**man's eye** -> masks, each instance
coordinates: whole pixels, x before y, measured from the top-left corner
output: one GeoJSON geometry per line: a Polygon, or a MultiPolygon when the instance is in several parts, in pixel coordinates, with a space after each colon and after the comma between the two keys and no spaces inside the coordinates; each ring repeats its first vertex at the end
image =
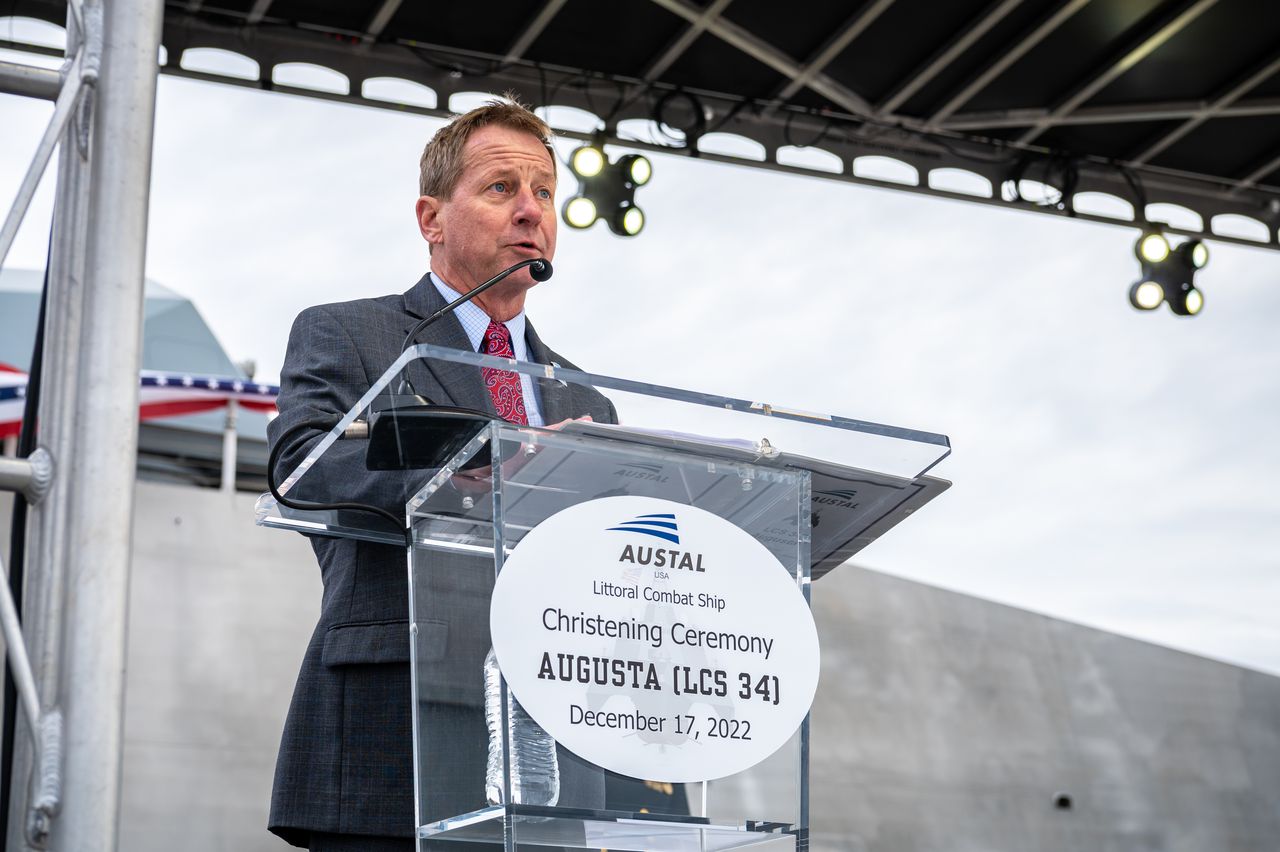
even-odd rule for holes
{"type": "Polygon", "coordinates": [[[549,189],[543,188],[538,191],[538,196],[544,200],[548,200],[553,197],[553,193],[549,189]]]}
{"type": "Polygon", "coordinates": [[[491,188],[498,192],[507,192],[507,183],[500,181],[494,183],[491,188]]]}

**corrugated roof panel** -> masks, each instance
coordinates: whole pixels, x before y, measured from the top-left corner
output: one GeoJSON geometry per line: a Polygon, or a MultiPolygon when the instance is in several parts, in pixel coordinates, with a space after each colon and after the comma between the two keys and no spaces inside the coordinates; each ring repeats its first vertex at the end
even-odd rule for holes
{"type": "Polygon", "coordinates": [[[883,101],[901,81],[905,80],[984,7],[989,0],[959,0],[939,4],[928,0],[898,0],[873,21],[867,29],[833,60],[826,70],[827,74],[876,104],[883,101]]]}
{"type": "Polygon", "coordinates": [[[739,92],[749,97],[766,97],[786,83],[787,78],[760,62],[746,56],[719,38],[704,32],[664,75],[664,79],[674,84],[722,92],[739,92]]]}
{"type": "Polygon", "coordinates": [[[771,0],[735,0],[725,10],[723,17],[766,41],[798,64],[805,63],[830,38],[841,29],[859,5],[855,3],[838,3],[817,4],[803,14],[796,14],[794,6],[771,0]]]}
{"type": "Polygon", "coordinates": [[[1152,161],[1155,165],[1190,171],[1202,171],[1208,169],[1209,173],[1241,178],[1274,157],[1280,157],[1280,116],[1256,116],[1219,119],[1202,125],[1152,161]]]}
{"type": "Polygon", "coordinates": [[[429,44],[465,47],[470,50],[503,57],[542,5],[542,0],[488,0],[482,3],[403,2],[384,32],[384,38],[391,40],[411,40],[429,44]]]}
{"type": "Polygon", "coordinates": [[[599,19],[600,7],[596,0],[569,0],[526,53],[528,60],[593,69],[634,78],[640,77],[652,61],[663,53],[671,42],[688,27],[683,19],[648,2],[630,0],[611,5],[608,35],[602,38],[599,19]]]}
{"type": "Polygon", "coordinates": [[[1161,0],[1095,0],[1077,11],[970,102],[964,109],[977,111],[1054,105],[1079,84],[1089,79],[1124,52],[1125,46],[1138,38],[1140,33],[1152,27],[1155,20],[1166,16],[1170,4],[1161,0]]]}
{"type": "MultiPolygon", "coordinates": [[[[1058,0],[1025,0],[1010,11],[948,64],[945,69],[907,101],[899,111],[914,116],[927,117],[958,93],[1041,21],[1049,10],[1059,5],[1058,0]]],[[[988,6],[976,13],[963,26],[958,28],[954,36],[974,25],[987,11],[988,6]]],[[[953,38],[947,38],[948,46],[953,38]]]]}
{"type": "Polygon", "coordinates": [[[1182,121],[1170,121],[1117,124],[1070,125],[1049,129],[1038,141],[1050,146],[1090,150],[1100,156],[1119,159],[1125,159],[1146,148],[1152,141],[1179,126],[1182,121]]]}
{"type": "MultiPolygon", "coordinates": [[[[1275,75],[1259,85],[1250,93],[1248,97],[1253,98],[1280,98],[1280,75],[1275,75]]],[[[1276,48],[1280,48],[1279,44],[1276,48]]]]}
{"type": "Polygon", "coordinates": [[[1097,94],[1087,105],[1138,104],[1151,101],[1153,92],[1163,101],[1210,99],[1280,54],[1280,7],[1275,0],[1221,0],[1204,14],[1195,23],[1180,32],[1097,94]]]}
{"type": "Polygon", "coordinates": [[[267,20],[276,19],[293,22],[306,22],[321,18],[333,29],[355,32],[363,32],[378,4],[367,0],[274,0],[266,10],[267,20]]]}

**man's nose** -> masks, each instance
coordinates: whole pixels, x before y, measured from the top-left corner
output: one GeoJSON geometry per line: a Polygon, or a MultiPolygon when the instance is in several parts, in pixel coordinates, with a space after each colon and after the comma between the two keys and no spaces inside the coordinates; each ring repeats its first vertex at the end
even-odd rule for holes
{"type": "Polygon", "coordinates": [[[518,194],[513,216],[515,223],[520,224],[530,224],[535,225],[539,224],[543,216],[543,210],[539,200],[531,189],[521,189],[518,194]]]}

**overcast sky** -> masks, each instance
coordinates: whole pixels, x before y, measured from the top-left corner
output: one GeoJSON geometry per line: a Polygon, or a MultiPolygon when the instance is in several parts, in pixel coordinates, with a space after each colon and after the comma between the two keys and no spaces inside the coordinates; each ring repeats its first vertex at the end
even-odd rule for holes
{"type": "MultiPolygon", "coordinates": [[[[1125,294],[1138,273],[1132,247],[1137,231],[662,155],[654,157],[654,180],[637,195],[649,221],[641,238],[620,241],[601,224],[586,233],[561,228],[555,278],[532,293],[529,312],[544,337],[567,357],[594,371],[946,433],[955,450],[933,473],[954,481],[951,491],[858,556],[867,567],[1280,674],[1280,332],[1280,253],[1213,243],[1210,264],[1196,279],[1207,299],[1201,317],[1132,311],[1125,294]]],[[[260,378],[278,377],[289,323],[308,304],[404,291],[423,274],[428,257],[413,220],[418,154],[438,120],[162,77],[159,92],[147,275],[192,299],[233,358],[257,360],[260,378]]],[[[7,209],[51,111],[49,104],[0,95],[0,203],[7,209]]],[[[43,265],[53,182],[47,179],[6,265],[30,268],[43,265]]]]}

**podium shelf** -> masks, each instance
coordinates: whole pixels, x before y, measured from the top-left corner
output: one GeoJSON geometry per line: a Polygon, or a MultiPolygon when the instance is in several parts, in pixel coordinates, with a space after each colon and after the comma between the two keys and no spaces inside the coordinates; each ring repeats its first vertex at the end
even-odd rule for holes
{"type": "Polygon", "coordinates": [[[796,833],[790,825],[766,822],[746,822],[740,825],[716,824],[702,817],[680,817],[608,810],[554,808],[522,805],[491,807],[420,826],[417,838],[477,843],[502,844],[504,837],[504,822],[508,821],[521,847],[526,845],[584,849],[641,850],[661,849],[671,852],[721,852],[747,848],[780,840],[796,833]]]}

